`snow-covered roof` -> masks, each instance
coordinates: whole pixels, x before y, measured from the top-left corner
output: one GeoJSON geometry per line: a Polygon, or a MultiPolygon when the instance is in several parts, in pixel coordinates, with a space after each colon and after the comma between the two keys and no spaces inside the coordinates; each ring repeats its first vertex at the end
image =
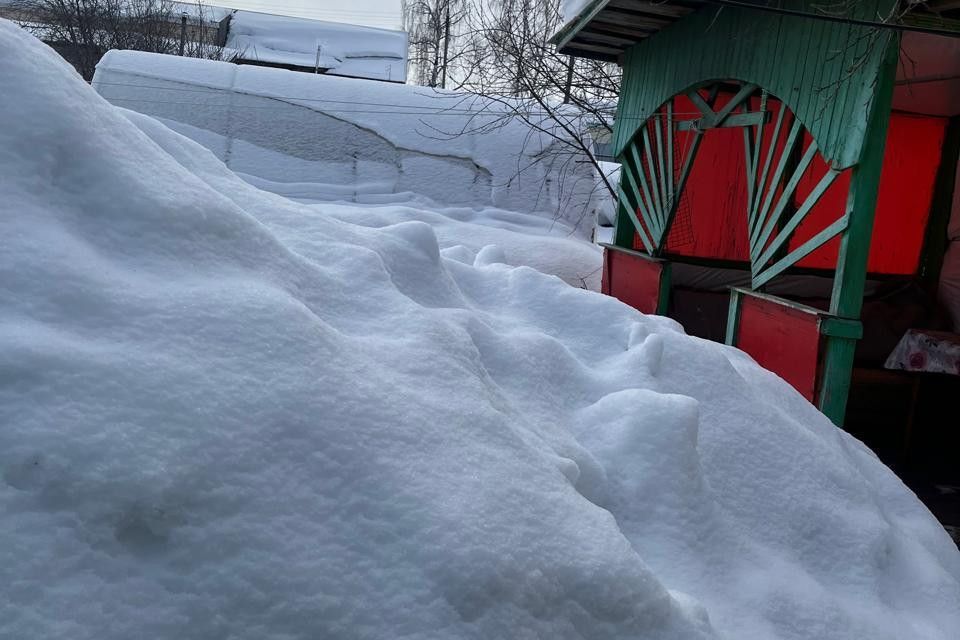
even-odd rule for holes
{"type": "Polygon", "coordinates": [[[205,22],[218,22],[232,13],[233,9],[221,6],[212,5],[201,2],[177,2],[170,3],[171,12],[176,15],[186,14],[189,17],[195,20],[201,20],[205,22]]]}
{"type": "Polygon", "coordinates": [[[238,59],[276,65],[326,69],[328,74],[400,82],[406,81],[407,33],[400,31],[275,15],[246,11],[237,11],[232,14],[226,46],[238,52],[238,59]]]}

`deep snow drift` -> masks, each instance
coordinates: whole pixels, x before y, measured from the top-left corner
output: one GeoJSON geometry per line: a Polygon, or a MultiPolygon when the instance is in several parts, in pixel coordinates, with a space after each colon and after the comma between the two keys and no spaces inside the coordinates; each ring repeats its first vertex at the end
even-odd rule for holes
{"type": "Polygon", "coordinates": [[[909,491],[857,441],[837,430],[789,387],[735,350],[687,337],[670,321],[641,315],[617,302],[528,269],[497,265],[493,256],[442,255],[431,227],[419,221],[369,229],[248,186],[198,145],[157,125],[150,138],[93,92],[51,51],[5,21],[0,23],[0,116],[0,166],[0,355],[0,638],[123,639],[509,638],[952,639],[960,625],[960,555],[941,527],[909,491]]]}

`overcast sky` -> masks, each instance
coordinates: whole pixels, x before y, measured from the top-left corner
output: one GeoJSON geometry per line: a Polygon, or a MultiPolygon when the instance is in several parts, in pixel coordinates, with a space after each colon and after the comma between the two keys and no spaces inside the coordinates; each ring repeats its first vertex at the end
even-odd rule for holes
{"type": "Polygon", "coordinates": [[[211,0],[209,4],[317,19],[396,29],[401,29],[400,0],[211,0]]]}

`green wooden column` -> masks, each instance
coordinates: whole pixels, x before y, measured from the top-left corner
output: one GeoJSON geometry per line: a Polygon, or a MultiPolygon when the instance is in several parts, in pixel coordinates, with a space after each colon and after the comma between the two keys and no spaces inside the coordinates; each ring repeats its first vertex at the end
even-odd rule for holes
{"type": "MultiPolygon", "coordinates": [[[[869,253],[894,87],[900,42],[899,34],[889,33],[885,45],[884,57],[876,78],[875,97],[867,122],[865,137],[858,164],[853,170],[847,203],[848,227],[842,236],[830,312],[839,318],[858,322],[862,308],[869,253]]],[[[856,339],[842,336],[829,336],[824,359],[819,402],[820,410],[839,426],[843,425],[849,392],[856,344],[856,339]]]]}

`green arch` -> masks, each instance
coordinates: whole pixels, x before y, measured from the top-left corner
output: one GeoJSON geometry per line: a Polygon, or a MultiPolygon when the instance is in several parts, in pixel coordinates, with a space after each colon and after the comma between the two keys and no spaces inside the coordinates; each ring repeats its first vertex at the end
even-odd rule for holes
{"type": "MultiPolygon", "coordinates": [[[[624,75],[614,137],[614,152],[619,155],[653,112],[674,96],[696,86],[723,78],[753,83],[781,99],[817,141],[824,158],[838,171],[854,166],[859,160],[883,59],[889,40],[897,36],[892,31],[731,7],[704,9],[628,49],[624,62],[624,75]]],[[[860,0],[852,11],[851,17],[870,19],[889,14],[896,0],[860,0]]],[[[803,0],[786,0],[785,6],[814,13],[813,3],[803,0]]]]}

